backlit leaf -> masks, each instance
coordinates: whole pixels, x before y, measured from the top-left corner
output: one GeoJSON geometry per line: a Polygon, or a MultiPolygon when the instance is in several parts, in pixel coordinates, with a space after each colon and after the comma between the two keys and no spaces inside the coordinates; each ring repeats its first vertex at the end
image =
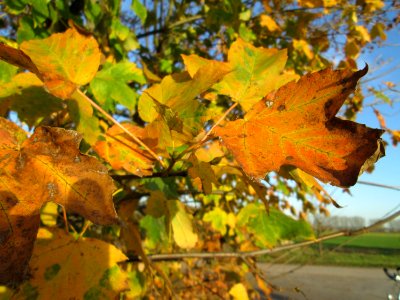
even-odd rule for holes
{"type": "Polygon", "coordinates": [[[225,235],[227,231],[227,226],[229,222],[228,218],[228,214],[220,208],[216,206],[213,210],[208,212],[203,216],[203,220],[206,222],[210,222],[213,229],[219,232],[223,235],[225,235]]]}
{"type": "MultiPolygon", "coordinates": [[[[141,176],[151,175],[154,162],[154,158],[150,156],[148,152],[144,150],[125,133],[122,129],[115,125],[116,126],[111,127],[102,138],[98,140],[94,146],[94,150],[116,170],[123,169],[133,174],[141,176]]],[[[124,127],[140,139],[149,146],[153,145],[157,141],[148,135],[146,130],[128,123],[124,123],[124,127]]]]}
{"type": "Polygon", "coordinates": [[[39,215],[42,205],[49,201],[53,201],[72,211],[79,213],[93,222],[101,224],[111,224],[116,222],[117,218],[112,200],[114,185],[107,173],[107,169],[94,158],[80,153],[79,148],[81,137],[77,132],[53,127],[38,127],[30,138],[26,140],[26,135],[18,126],[0,117],[0,203],[1,207],[0,230],[0,284],[12,284],[23,280],[26,275],[26,265],[29,260],[40,221],[39,215]]]}
{"type": "Polygon", "coordinates": [[[193,127],[197,128],[203,115],[199,103],[194,99],[199,95],[207,90],[229,72],[230,69],[221,67],[218,63],[211,63],[208,65],[200,68],[195,74],[193,78],[187,72],[171,75],[164,77],[161,83],[152,86],[143,93],[139,100],[139,113],[142,119],[147,122],[151,122],[155,120],[160,113],[157,109],[157,105],[154,100],[172,109],[183,121],[189,132],[193,127]]]}
{"type": "MultiPolygon", "coordinates": [[[[298,76],[293,74],[282,74],[286,63],[287,57],[286,50],[269,49],[261,47],[257,48],[250,44],[240,39],[233,43],[228,53],[228,62],[232,71],[227,74],[219,83],[213,86],[217,93],[226,95],[232,97],[232,100],[240,103],[245,110],[249,109],[264,96],[288,82],[298,78],[298,76]]],[[[206,60],[193,55],[188,57],[184,57],[185,64],[191,74],[197,67],[202,66],[207,67],[212,61],[206,60]]]]}
{"type": "Polygon", "coordinates": [[[31,273],[32,278],[21,287],[19,292],[15,297],[18,299],[24,299],[29,298],[26,292],[35,289],[38,300],[43,299],[115,299],[120,293],[128,288],[127,274],[116,263],[128,259],[121,251],[114,246],[103,241],[89,238],[85,238],[76,240],[70,235],[61,230],[51,232],[41,229],[35,246],[30,264],[31,273]]]}
{"type": "Polygon", "coordinates": [[[172,229],[174,239],[177,245],[182,248],[188,249],[192,248],[196,245],[198,238],[197,234],[193,231],[192,219],[190,215],[186,211],[184,204],[177,200],[168,200],[167,205],[169,214],[169,218],[172,229]]]}
{"type": "Polygon", "coordinates": [[[244,170],[251,177],[261,181],[269,171],[278,171],[282,165],[288,165],[295,166],[323,181],[340,186],[350,186],[355,184],[364,163],[369,158],[379,149],[380,137],[383,131],[376,129],[372,129],[360,124],[334,117],[349,94],[354,91],[358,79],[366,73],[367,69],[362,70],[354,73],[350,71],[334,71],[327,69],[322,71],[306,75],[298,83],[293,82],[286,85],[257,103],[249,113],[242,119],[230,122],[224,127],[215,128],[215,133],[220,136],[227,147],[233,154],[244,170]]]}
{"type": "Polygon", "coordinates": [[[147,16],[147,11],[146,7],[142,4],[140,0],[132,0],[132,4],[131,6],[136,15],[140,18],[142,24],[144,24],[146,20],[147,16]]]}
{"type": "MultiPolygon", "coordinates": [[[[96,40],[92,37],[82,35],[75,29],[68,29],[66,32],[54,34],[45,39],[39,40],[32,40],[21,43],[20,49],[30,58],[38,72],[35,72],[44,82],[48,90],[54,95],[63,99],[70,97],[77,87],[89,83],[95,75],[98,69],[100,61],[100,53],[96,40]]],[[[26,69],[31,70],[31,68],[26,69]]]]}
{"type": "Polygon", "coordinates": [[[105,108],[109,110],[113,109],[115,103],[123,105],[133,112],[136,106],[138,95],[128,84],[133,81],[144,84],[145,80],[141,70],[134,63],[126,61],[115,64],[106,64],[101,71],[99,71],[90,83],[90,86],[97,101],[105,108]]]}
{"type": "Polygon", "coordinates": [[[256,245],[262,248],[269,247],[274,247],[279,242],[285,240],[298,240],[309,239],[313,237],[313,232],[311,227],[305,220],[294,220],[280,211],[270,208],[269,212],[266,211],[265,206],[259,203],[250,203],[241,209],[237,217],[237,227],[241,227],[243,228],[253,235],[256,245]]]}

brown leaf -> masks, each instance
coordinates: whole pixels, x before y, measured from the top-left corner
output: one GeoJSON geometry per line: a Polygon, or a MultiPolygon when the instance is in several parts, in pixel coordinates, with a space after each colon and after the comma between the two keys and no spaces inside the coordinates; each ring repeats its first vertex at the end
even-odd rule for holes
{"type": "Polygon", "coordinates": [[[40,76],[39,72],[37,68],[28,55],[27,55],[22,51],[18,49],[9,46],[3,43],[0,43],[0,59],[1,59],[9,63],[22,68],[30,71],[40,76]]]}
{"type": "Polygon", "coordinates": [[[112,200],[112,195],[114,187],[111,177],[107,174],[107,169],[94,158],[80,153],[79,148],[81,137],[77,132],[60,128],[44,127],[39,127],[30,138],[26,140],[26,135],[19,127],[7,120],[0,118],[0,206],[1,210],[0,227],[0,284],[15,284],[24,279],[26,272],[26,266],[31,254],[40,220],[39,216],[42,205],[49,201],[53,201],[75,212],[79,213],[93,222],[101,224],[111,224],[116,222],[117,217],[112,200]]]}
{"type": "Polygon", "coordinates": [[[337,118],[336,114],[350,93],[354,91],[359,78],[366,74],[367,68],[353,73],[348,70],[335,71],[328,69],[304,76],[297,82],[292,82],[282,87],[276,92],[272,93],[256,104],[243,119],[230,122],[224,127],[216,128],[215,133],[220,136],[227,147],[233,154],[248,176],[260,180],[264,178],[267,172],[279,170],[281,166],[288,165],[295,166],[323,181],[339,186],[350,186],[355,184],[359,175],[360,171],[366,160],[375,154],[379,147],[382,130],[371,129],[361,124],[337,118]]]}

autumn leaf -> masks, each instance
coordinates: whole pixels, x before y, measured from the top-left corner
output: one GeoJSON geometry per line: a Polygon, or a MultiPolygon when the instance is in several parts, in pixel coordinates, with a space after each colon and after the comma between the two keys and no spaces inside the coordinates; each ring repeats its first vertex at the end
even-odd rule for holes
{"type": "Polygon", "coordinates": [[[133,62],[124,61],[113,65],[109,64],[104,65],[102,70],[100,70],[89,84],[96,99],[105,109],[110,110],[115,106],[115,103],[121,104],[128,108],[130,111],[134,112],[137,102],[138,95],[128,84],[134,81],[143,84],[145,83],[145,79],[141,69],[139,69],[133,62]]]}
{"type": "Polygon", "coordinates": [[[107,173],[107,169],[94,158],[80,153],[79,148],[81,137],[77,132],[60,128],[46,127],[38,127],[28,140],[25,132],[10,121],[0,118],[0,204],[1,208],[0,229],[0,284],[13,284],[23,280],[26,275],[26,266],[29,260],[40,221],[40,209],[45,202],[53,201],[63,206],[67,209],[78,213],[95,223],[104,224],[116,223],[117,217],[112,200],[114,185],[111,178],[107,173]]]}
{"type": "Polygon", "coordinates": [[[196,72],[193,77],[187,72],[171,75],[164,77],[161,83],[153,85],[142,94],[139,100],[138,107],[140,117],[147,122],[151,122],[164,113],[168,113],[171,116],[182,120],[182,130],[188,134],[192,134],[196,135],[198,130],[202,128],[202,124],[205,119],[205,114],[201,104],[195,98],[202,93],[206,91],[213,85],[220,80],[231,70],[226,67],[222,67],[216,62],[200,68],[196,72]]]}
{"type": "Polygon", "coordinates": [[[367,72],[366,68],[354,73],[348,70],[336,71],[328,69],[304,76],[297,83],[292,82],[272,93],[256,104],[251,111],[246,114],[244,118],[229,123],[224,127],[215,128],[215,133],[220,136],[227,147],[233,154],[247,175],[258,180],[262,180],[269,171],[278,171],[282,165],[289,165],[297,167],[323,181],[339,186],[349,186],[354,185],[365,162],[372,156],[379,157],[383,152],[379,147],[382,130],[372,129],[360,124],[334,117],[350,93],[354,91],[358,80],[367,72]]]}
{"type": "Polygon", "coordinates": [[[259,203],[250,203],[241,209],[237,217],[237,228],[243,228],[254,237],[255,244],[261,248],[269,247],[270,248],[276,246],[278,242],[285,240],[301,240],[313,238],[314,235],[311,227],[305,220],[295,220],[278,210],[271,208],[268,213],[263,205],[259,203]]]}
{"type": "Polygon", "coordinates": [[[80,85],[84,85],[90,82],[97,72],[100,62],[100,53],[97,42],[94,38],[80,34],[74,27],[62,33],[54,34],[45,39],[25,41],[21,45],[19,50],[0,43],[0,58],[10,63],[28,70],[36,74],[44,83],[49,92],[55,96],[64,99],[69,98],[72,94],[80,85]]]}
{"type": "MultiPolygon", "coordinates": [[[[231,97],[233,101],[240,103],[243,108],[247,111],[258,101],[262,99],[265,95],[287,83],[298,78],[296,74],[282,74],[287,60],[287,54],[286,50],[269,49],[260,47],[258,48],[238,38],[231,46],[228,53],[228,65],[232,71],[225,75],[223,79],[212,87],[216,93],[226,95],[231,97]]],[[[197,71],[199,67],[206,67],[213,61],[202,58],[195,55],[183,56],[186,67],[191,75],[197,71]]],[[[222,66],[227,63],[218,62],[222,66]]]]}
{"type": "MultiPolygon", "coordinates": [[[[119,170],[123,169],[130,173],[140,176],[146,176],[151,175],[154,163],[154,158],[152,157],[136,143],[119,127],[115,125],[109,129],[104,136],[99,139],[93,147],[96,152],[112,166],[114,170],[119,170]]],[[[149,146],[154,146],[157,142],[157,138],[151,137],[146,129],[128,123],[124,123],[124,127],[136,136],[149,146]]]]}
{"type": "Polygon", "coordinates": [[[51,231],[44,229],[40,229],[30,264],[31,274],[31,278],[19,288],[19,292],[13,296],[17,299],[26,299],[36,294],[36,299],[114,299],[123,291],[128,289],[128,279],[127,275],[116,263],[127,260],[127,257],[118,249],[114,246],[103,241],[90,238],[75,239],[61,230],[55,230],[51,231]]]}
{"type": "Polygon", "coordinates": [[[192,219],[190,215],[186,212],[185,205],[178,200],[168,200],[167,203],[168,210],[168,214],[173,233],[173,237],[176,243],[180,248],[184,248],[188,249],[193,248],[196,244],[198,240],[198,235],[194,232],[192,223],[192,219]]]}
{"type": "Polygon", "coordinates": [[[62,100],[46,92],[43,84],[35,74],[31,73],[20,73],[12,77],[11,81],[0,85],[0,115],[3,115],[10,110],[17,112],[20,120],[32,127],[36,125],[52,113],[63,109],[62,100]]]}

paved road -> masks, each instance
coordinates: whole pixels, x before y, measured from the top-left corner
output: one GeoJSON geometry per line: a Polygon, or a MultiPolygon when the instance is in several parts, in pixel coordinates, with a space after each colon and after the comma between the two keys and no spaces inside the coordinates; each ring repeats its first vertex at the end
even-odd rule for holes
{"type": "Polygon", "coordinates": [[[294,265],[273,265],[261,264],[260,267],[266,274],[271,283],[280,288],[278,292],[273,294],[273,299],[280,300],[288,299],[331,300],[357,300],[362,299],[364,300],[387,299],[387,294],[393,291],[394,282],[389,280],[381,269],[375,268],[332,267],[328,266],[306,266],[299,268],[294,265]]]}

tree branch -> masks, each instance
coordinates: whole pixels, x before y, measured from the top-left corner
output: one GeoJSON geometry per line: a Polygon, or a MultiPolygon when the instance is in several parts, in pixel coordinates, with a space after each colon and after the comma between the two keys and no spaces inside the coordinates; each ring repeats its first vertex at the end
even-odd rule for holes
{"type": "MultiPolygon", "coordinates": [[[[179,260],[189,258],[215,259],[218,258],[238,258],[243,259],[243,257],[253,257],[270,254],[292,249],[304,247],[341,236],[354,236],[363,234],[373,229],[380,227],[386,223],[391,221],[400,216],[400,210],[399,210],[389,216],[369,226],[351,231],[341,231],[323,236],[319,238],[312,240],[289,245],[286,245],[270,249],[264,249],[252,251],[232,252],[203,252],[181,253],[177,253],[155,254],[146,256],[153,261],[162,261],[179,260]]],[[[138,262],[142,260],[138,256],[129,258],[126,262],[138,262]]]]}

